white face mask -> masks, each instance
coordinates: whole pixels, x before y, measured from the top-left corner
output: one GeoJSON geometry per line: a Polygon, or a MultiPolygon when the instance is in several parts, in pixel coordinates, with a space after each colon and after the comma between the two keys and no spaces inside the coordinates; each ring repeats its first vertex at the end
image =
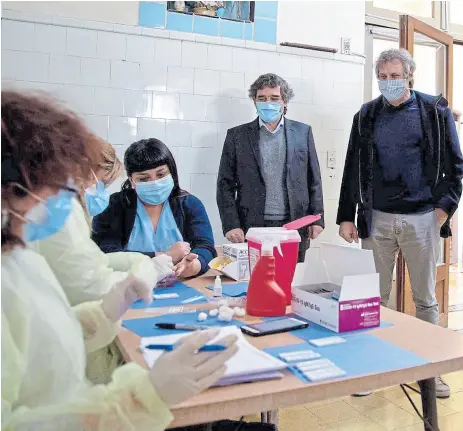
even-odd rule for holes
{"type": "Polygon", "coordinates": [[[407,79],[399,79],[397,80],[379,80],[378,83],[379,89],[381,93],[386,99],[389,102],[394,102],[400,100],[404,95],[408,88],[408,83],[407,79]]]}

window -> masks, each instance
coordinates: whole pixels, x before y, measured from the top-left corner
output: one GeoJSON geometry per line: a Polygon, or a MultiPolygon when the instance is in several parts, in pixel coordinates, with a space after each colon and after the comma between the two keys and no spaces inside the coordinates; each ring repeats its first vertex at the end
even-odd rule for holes
{"type": "MultiPolygon", "coordinates": [[[[463,76],[463,45],[458,45],[454,44],[454,54],[453,59],[454,63],[454,70],[453,74],[454,78],[454,91],[453,108],[458,111],[463,112],[463,80],[458,78],[463,76]]],[[[463,230],[463,224],[462,226],[462,232],[463,230]]]]}
{"type": "Polygon", "coordinates": [[[179,13],[199,15],[246,22],[254,22],[254,2],[248,1],[167,1],[167,7],[169,11],[174,11],[179,13]]]}
{"type": "Polygon", "coordinates": [[[437,28],[441,28],[441,11],[442,9],[440,1],[433,1],[423,0],[419,1],[395,0],[374,0],[365,2],[366,8],[366,23],[399,29],[399,15],[406,14],[413,16],[437,28]]]}
{"type": "Polygon", "coordinates": [[[387,0],[375,0],[372,2],[374,8],[378,8],[401,13],[402,14],[407,14],[422,18],[433,18],[433,6],[431,1],[409,1],[387,0]]]}
{"type": "Polygon", "coordinates": [[[449,27],[451,34],[453,34],[456,39],[463,40],[463,1],[448,1],[449,15],[449,27]]]}

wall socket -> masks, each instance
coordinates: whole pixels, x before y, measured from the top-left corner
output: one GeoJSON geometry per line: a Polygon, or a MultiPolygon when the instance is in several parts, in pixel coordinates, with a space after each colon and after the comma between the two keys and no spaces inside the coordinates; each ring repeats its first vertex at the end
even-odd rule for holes
{"type": "Polygon", "coordinates": [[[328,151],[327,156],[327,168],[330,169],[336,169],[336,152],[334,151],[328,151]]]}
{"type": "Polygon", "coordinates": [[[349,37],[342,37],[341,40],[341,53],[343,54],[350,55],[351,53],[351,38],[349,37]]]}

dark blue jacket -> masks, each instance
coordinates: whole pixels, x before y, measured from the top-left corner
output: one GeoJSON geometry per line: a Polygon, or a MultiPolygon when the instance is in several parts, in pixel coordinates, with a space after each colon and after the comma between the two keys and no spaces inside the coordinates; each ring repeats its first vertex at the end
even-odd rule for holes
{"type": "MultiPolygon", "coordinates": [[[[262,173],[261,158],[259,142],[259,119],[252,122],[228,130],[224,145],[218,174],[217,189],[217,201],[224,234],[233,229],[240,228],[245,232],[250,228],[264,226],[264,215],[266,195],[266,186],[262,173]]],[[[286,169],[286,185],[288,193],[291,221],[309,215],[322,214],[321,220],[315,223],[324,227],[324,210],[321,175],[311,127],[305,124],[285,118],[284,125],[287,146],[286,169]]],[[[306,228],[300,234],[306,234],[306,228]]]]}
{"type": "MultiPolygon", "coordinates": [[[[441,236],[445,238],[451,235],[449,220],[456,211],[462,193],[463,159],[452,113],[448,106],[448,102],[441,96],[431,96],[414,91],[419,106],[424,138],[421,143],[424,163],[424,174],[426,183],[431,186],[435,207],[444,209],[450,216],[441,229],[441,236]]],[[[376,99],[365,104],[354,117],[345,163],[340,195],[337,219],[337,224],[344,222],[354,222],[357,209],[357,226],[360,238],[366,238],[370,235],[372,215],[373,197],[373,163],[375,156],[375,147],[373,138],[374,126],[385,100],[381,96],[376,99]]]]}
{"type": "MultiPolygon", "coordinates": [[[[123,252],[129,240],[134,225],[137,208],[137,196],[135,190],[127,189],[111,195],[109,206],[104,212],[93,218],[93,227],[92,238],[99,246],[104,253],[123,252]]],[[[192,195],[184,193],[180,197],[170,198],[172,212],[184,241],[190,243],[192,252],[198,255],[201,266],[201,275],[208,270],[208,263],[217,255],[211,226],[205,207],[199,199],[192,195]]],[[[154,258],[155,252],[143,252],[144,254],[154,258]]]]}

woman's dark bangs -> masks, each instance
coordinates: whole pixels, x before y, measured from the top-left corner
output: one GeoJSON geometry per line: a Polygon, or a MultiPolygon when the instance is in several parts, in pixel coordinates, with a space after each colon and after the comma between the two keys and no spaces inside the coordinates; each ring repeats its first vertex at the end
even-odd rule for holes
{"type": "Polygon", "coordinates": [[[127,174],[130,175],[137,172],[147,171],[148,170],[157,168],[163,165],[169,165],[169,161],[168,154],[163,154],[159,151],[153,151],[153,149],[146,145],[141,148],[135,148],[130,152],[130,148],[126,151],[124,159],[124,163],[127,174]]]}

